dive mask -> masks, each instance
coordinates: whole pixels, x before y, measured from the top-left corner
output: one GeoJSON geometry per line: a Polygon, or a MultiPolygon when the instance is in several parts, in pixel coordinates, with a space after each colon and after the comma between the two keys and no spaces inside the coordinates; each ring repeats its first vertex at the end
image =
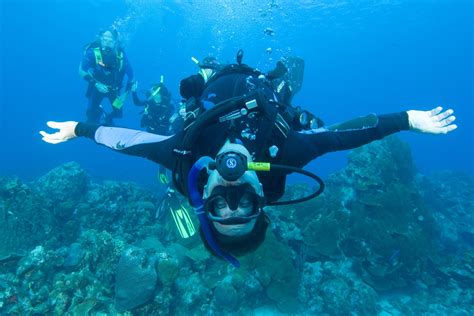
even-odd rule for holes
{"type": "Polygon", "coordinates": [[[259,217],[264,203],[264,199],[256,193],[254,188],[248,183],[235,186],[218,186],[214,188],[211,194],[204,202],[204,210],[206,213],[208,218],[212,221],[227,225],[243,224],[259,217]],[[241,213],[236,216],[224,217],[220,216],[219,211],[228,208],[234,213],[240,208],[241,213]]]}

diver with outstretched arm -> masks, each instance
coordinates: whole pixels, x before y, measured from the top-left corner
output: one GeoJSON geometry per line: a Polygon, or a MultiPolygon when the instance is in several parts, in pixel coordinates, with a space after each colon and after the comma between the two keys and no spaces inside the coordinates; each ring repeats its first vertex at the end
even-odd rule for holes
{"type": "MultiPolygon", "coordinates": [[[[300,158],[298,165],[304,164],[328,152],[344,150],[355,148],[402,130],[409,130],[432,134],[446,134],[456,129],[456,125],[452,124],[455,120],[452,108],[443,112],[441,106],[428,111],[422,111],[412,110],[395,114],[377,116],[373,114],[368,116],[343,123],[320,129],[291,133],[287,143],[300,147],[305,147],[303,157],[300,150],[287,150],[290,157],[297,154],[300,158]],[[371,127],[347,130],[355,121],[361,119],[372,120],[375,124],[371,127]]],[[[52,134],[40,131],[43,141],[53,144],[57,144],[78,137],[85,137],[93,139],[98,143],[123,153],[131,155],[141,156],[172,169],[173,165],[173,148],[177,146],[177,142],[182,137],[182,133],[169,136],[158,135],[141,131],[123,128],[101,126],[73,121],[61,122],[48,121],[47,125],[51,128],[60,130],[52,134]]]]}
{"type": "MultiPolygon", "coordinates": [[[[255,249],[263,242],[269,220],[263,210],[266,201],[276,200],[283,195],[286,174],[274,176],[269,172],[257,175],[255,171],[247,170],[236,179],[229,179],[210,169],[209,176],[204,186],[194,177],[187,192],[201,224],[200,229],[202,240],[211,252],[237,266],[240,262],[232,255],[239,255],[255,249]],[[267,189],[272,182],[279,182],[275,185],[267,189]]],[[[329,152],[354,148],[403,130],[408,130],[433,134],[446,134],[456,129],[455,118],[451,109],[443,112],[441,106],[429,111],[412,110],[393,114],[377,116],[373,115],[363,118],[364,123],[372,122],[373,126],[354,129],[354,121],[319,129],[299,132],[291,132],[288,136],[281,158],[281,163],[301,167],[317,157],[329,152]]],[[[46,125],[59,131],[52,133],[40,132],[45,142],[53,144],[61,143],[77,137],[87,137],[96,141],[121,153],[144,157],[173,170],[177,157],[175,151],[183,137],[184,132],[169,136],[164,136],[123,128],[100,126],[72,121],[64,122],[49,121],[46,125]]],[[[227,161],[242,156],[248,161],[252,162],[252,157],[246,147],[239,143],[231,144],[227,142],[219,145],[219,153],[213,152],[206,148],[200,150],[202,156],[223,157],[230,155],[227,161]]],[[[188,175],[180,175],[181,178],[191,176],[192,172],[203,158],[196,161],[188,175]]],[[[199,171],[203,168],[197,167],[199,171]]]]}
{"type": "MultiPolygon", "coordinates": [[[[239,263],[231,254],[242,254],[255,249],[262,243],[269,220],[263,211],[264,201],[279,198],[283,193],[286,174],[273,177],[268,173],[259,173],[258,177],[254,171],[245,171],[238,180],[229,181],[220,176],[214,169],[210,173],[206,185],[195,190],[195,194],[203,194],[204,201],[198,198],[200,210],[205,206],[204,213],[196,212],[201,224],[201,238],[210,251],[238,267],[239,263]],[[234,188],[238,188],[236,192],[210,191],[210,188],[234,188]],[[266,196],[266,186],[275,181],[279,183],[271,188],[266,196]],[[231,195],[236,195],[238,201],[231,202],[231,195]],[[230,218],[236,221],[224,222],[230,218]],[[199,214],[207,214],[206,219],[199,214]]],[[[316,130],[289,133],[281,163],[301,167],[317,157],[329,152],[354,148],[403,130],[409,130],[432,134],[446,134],[456,129],[455,118],[451,109],[443,112],[441,106],[429,111],[419,111],[415,110],[387,115],[365,117],[364,121],[373,121],[374,126],[355,129],[351,128],[355,121],[316,130]]],[[[40,132],[45,142],[53,144],[61,143],[77,137],[86,137],[122,153],[144,157],[173,170],[177,157],[174,151],[183,137],[183,132],[170,136],[163,136],[130,129],[92,125],[73,121],[57,122],[49,121],[46,125],[59,131],[52,133],[40,132]]],[[[226,152],[245,156],[248,161],[252,161],[252,157],[246,148],[240,144],[227,144],[222,144],[219,152],[221,156],[226,152]]],[[[203,153],[216,157],[210,152],[204,149],[203,153]]]]}
{"type": "Polygon", "coordinates": [[[332,126],[302,129],[288,123],[294,119],[287,105],[281,103],[273,87],[262,73],[241,63],[243,54],[239,51],[236,64],[231,64],[218,71],[205,84],[200,98],[193,108],[194,118],[185,123],[185,129],[169,137],[124,128],[110,127],[74,122],[47,122],[48,126],[60,130],[55,133],[40,132],[45,142],[56,144],[78,137],[87,137],[120,153],[147,158],[173,171],[173,179],[176,189],[190,200],[200,224],[201,239],[211,252],[237,266],[239,262],[235,257],[256,249],[264,240],[269,221],[264,207],[305,201],[320,194],[324,188],[324,183],[319,177],[301,168],[311,161],[326,153],[355,148],[404,130],[435,134],[445,134],[457,129],[452,109],[444,110],[440,107],[427,111],[414,110],[384,115],[373,114],[332,126]],[[286,176],[292,172],[302,173],[319,183],[319,189],[306,197],[282,201],[278,200],[284,195],[286,176]]]}

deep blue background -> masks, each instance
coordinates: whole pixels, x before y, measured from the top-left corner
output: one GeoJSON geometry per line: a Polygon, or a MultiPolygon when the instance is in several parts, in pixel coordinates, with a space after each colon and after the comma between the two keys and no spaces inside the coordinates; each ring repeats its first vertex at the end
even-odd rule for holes
{"type": "MultiPolygon", "coordinates": [[[[1,175],[16,175],[27,180],[40,176],[61,163],[76,160],[93,176],[102,179],[134,180],[149,185],[155,184],[156,165],[141,159],[116,154],[85,139],[78,139],[61,145],[50,145],[41,141],[38,131],[46,128],[45,122],[49,120],[84,120],[86,101],[84,95],[86,84],[77,74],[83,46],[95,39],[98,30],[116,24],[121,31],[125,47],[134,68],[140,88],[146,88],[162,74],[178,101],[178,80],[197,71],[189,57],[203,58],[211,53],[224,61],[233,61],[237,49],[244,49],[246,63],[268,71],[281,56],[296,54],[306,60],[306,72],[303,88],[296,98],[296,103],[310,109],[330,124],[370,112],[383,113],[413,109],[427,110],[438,105],[455,108],[459,129],[450,135],[436,136],[403,132],[399,135],[411,145],[418,170],[425,173],[441,169],[452,169],[473,172],[474,133],[473,128],[473,2],[468,0],[442,1],[335,1],[124,1],[115,0],[83,1],[75,0],[50,1],[2,0],[0,14],[1,27],[0,118],[2,141],[0,160],[1,175]],[[267,26],[275,30],[272,38],[262,32],[267,26]],[[272,55],[264,52],[269,46],[273,49],[272,55]]],[[[345,165],[345,153],[328,154],[310,164],[309,168],[325,176],[345,165]]],[[[139,110],[129,102],[125,108],[125,118],[116,122],[121,125],[138,128],[139,110]]]]}

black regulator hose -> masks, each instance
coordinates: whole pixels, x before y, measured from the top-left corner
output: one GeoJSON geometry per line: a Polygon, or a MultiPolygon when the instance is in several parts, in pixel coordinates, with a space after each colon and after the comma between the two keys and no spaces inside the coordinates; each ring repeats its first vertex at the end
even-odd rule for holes
{"type": "Polygon", "coordinates": [[[324,190],[325,186],[323,180],[318,176],[311,172],[300,168],[287,165],[276,164],[265,162],[248,162],[246,156],[241,153],[233,151],[229,151],[217,155],[215,161],[209,162],[209,169],[216,169],[223,178],[228,181],[235,181],[241,177],[247,170],[258,172],[267,172],[278,171],[287,174],[295,172],[313,179],[319,184],[318,190],[307,196],[296,199],[281,201],[270,201],[265,205],[273,206],[294,204],[304,202],[314,198],[321,194],[324,190]]]}
{"type": "Polygon", "coordinates": [[[311,178],[316,181],[319,185],[318,190],[311,194],[307,196],[300,198],[292,200],[276,201],[266,203],[270,206],[294,204],[304,202],[314,198],[320,195],[324,191],[325,185],[322,179],[318,176],[310,172],[300,168],[290,166],[274,164],[271,164],[271,170],[278,171],[295,172],[306,176],[311,178]]]}

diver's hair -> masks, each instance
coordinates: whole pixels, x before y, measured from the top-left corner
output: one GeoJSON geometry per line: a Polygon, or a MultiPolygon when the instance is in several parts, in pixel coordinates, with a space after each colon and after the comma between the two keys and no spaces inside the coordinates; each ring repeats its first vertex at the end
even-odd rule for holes
{"type": "MultiPolygon", "coordinates": [[[[219,233],[211,222],[210,226],[212,230],[214,238],[216,242],[222,250],[230,253],[235,256],[241,256],[254,251],[262,244],[265,239],[266,233],[270,220],[262,209],[260,216],[257,219],[253,230],[248,234],[241,236],[229,236],[219,233]]],[[[208,244],[201,227],[200,230],[200,236],[206,248],[212,253],[216,255],[208,244]]]]}

